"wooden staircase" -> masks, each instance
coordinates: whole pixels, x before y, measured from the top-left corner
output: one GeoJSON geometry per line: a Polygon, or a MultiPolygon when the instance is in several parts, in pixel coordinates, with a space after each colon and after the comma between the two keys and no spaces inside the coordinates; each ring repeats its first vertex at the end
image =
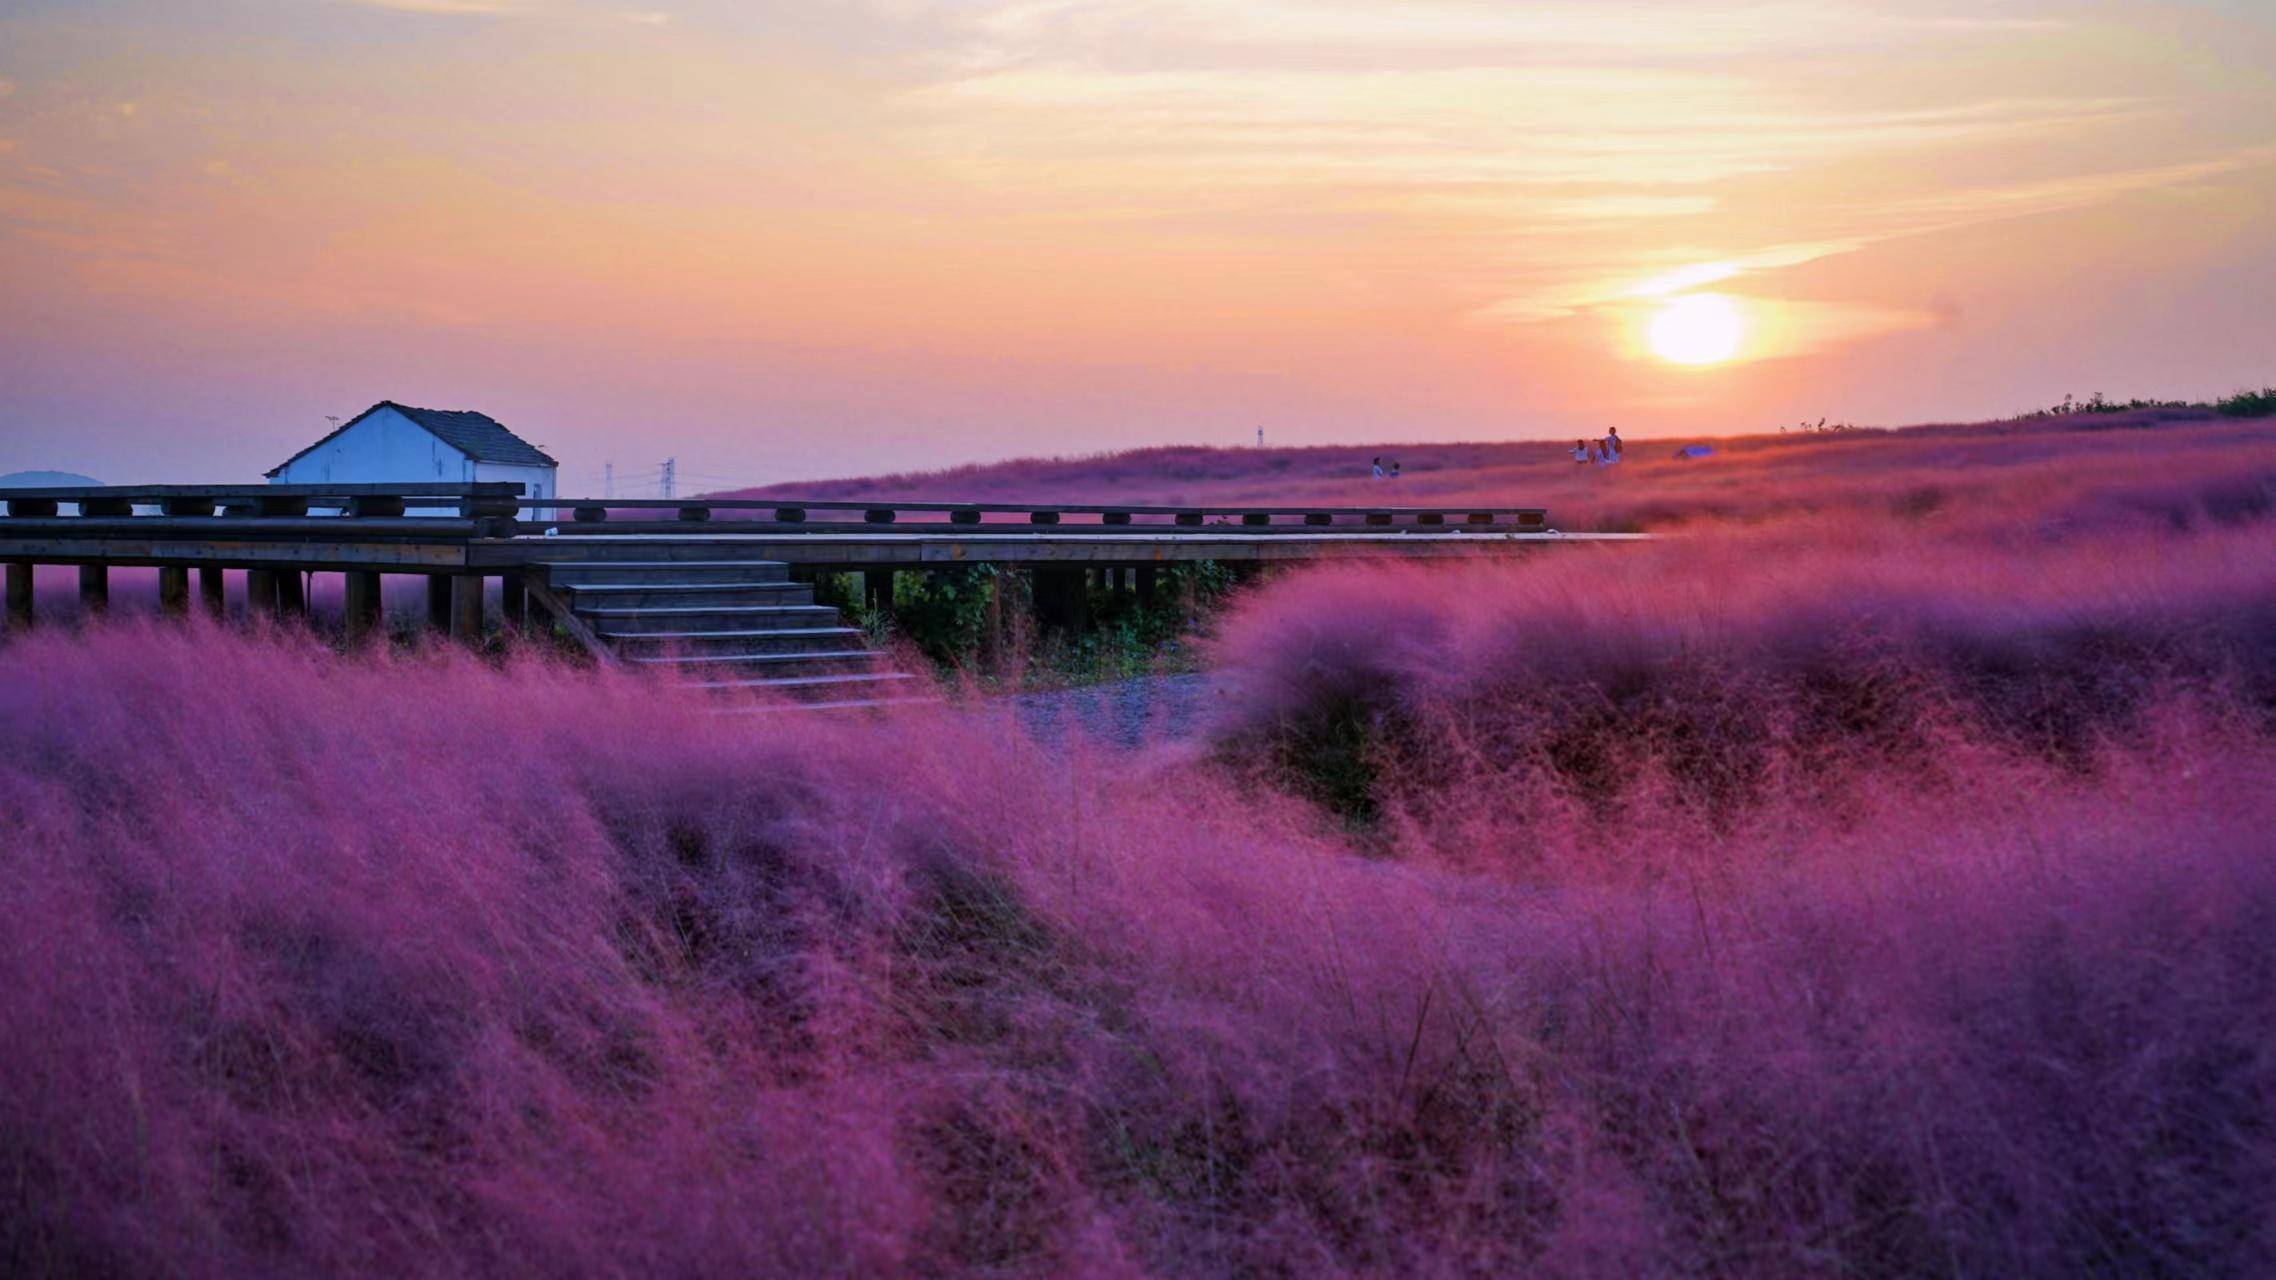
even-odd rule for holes
{"type": "Polygon", "coordinates": [[[811,585],[791,581],[784,562],[747,559],[651,559],[596,555],[592,558],[554,559],[543,565],[544,583],[531,589],[566,618],[571,630],[603,656],[630,668],[666,670],[685,676],[693,688],[725,692],[752,690],[788,695],[811,707],[862,706],[920,696],[923,682],[890,666],[886,655],[870,648],[861,629],[846,626],[835,608],[815,603],[811,585]]]}

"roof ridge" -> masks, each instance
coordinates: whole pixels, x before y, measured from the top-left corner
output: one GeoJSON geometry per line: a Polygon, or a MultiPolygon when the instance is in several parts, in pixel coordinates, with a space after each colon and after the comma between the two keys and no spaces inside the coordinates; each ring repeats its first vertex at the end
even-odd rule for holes
{"type": "Polygon", "coordinates": [[[468,409],[429,409],[383,398],[267,472],[272,478],[296,461],[333,440],[382,409],[391,409],[446,445],[475,461],[514,465],[559,466],[556,460],[484,412],[468,409]]]}

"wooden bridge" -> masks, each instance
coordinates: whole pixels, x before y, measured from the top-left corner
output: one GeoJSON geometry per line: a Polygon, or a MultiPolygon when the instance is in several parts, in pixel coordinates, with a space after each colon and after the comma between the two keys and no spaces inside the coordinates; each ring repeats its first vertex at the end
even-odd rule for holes
{"type": "Polygon", "coordinates": [[[520,628],[540,609],[604,663],[675,668],[712,687],[764,687],[828,698],[864,696],[902,681],[812,589],[815,573],[859,571],[871,606],[890,610],[894,575],[989,563],[1029,574],[1036,608],[1045,626],[1082,629],[1095,590],[1153,596],[1163,565],[1216,560],[1241,576],[1271,562],[1357,557],[1468,557],[1548,544],[1635,536],[1557,534],[1537,507],[1240,507],[731,499],[659,500],[526,499],[519,484],[362,485],[154,486],[0,490],[0,562],[6,562],[6,620],[11,629],[34,623],[33,565],[76,565],[82,606],[98,613],[108,605],[110,567],[155,566],[161,610],[184,615],[192,608],[191,573],[199,606],[218,616],[224,608],[224,571],[243,570],[245,601],[252,613],[284,619],[307,614],[305,573],[341,572],[345,636],[358,644],[379,630],[382,574],[425,577],[428,625],[469,641],[486,634],[486,580],[498,579],[504,625],[520,628]]]}

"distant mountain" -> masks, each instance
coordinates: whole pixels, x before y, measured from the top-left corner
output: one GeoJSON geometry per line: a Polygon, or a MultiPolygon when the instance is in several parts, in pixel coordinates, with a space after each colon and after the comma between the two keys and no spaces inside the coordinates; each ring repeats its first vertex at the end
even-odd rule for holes
{"type": "Polygon", "coordinates": [[[59,471],[31,470],[0,475],[0,488],[100,486],[103,482],[84,475],[59,471]]]}

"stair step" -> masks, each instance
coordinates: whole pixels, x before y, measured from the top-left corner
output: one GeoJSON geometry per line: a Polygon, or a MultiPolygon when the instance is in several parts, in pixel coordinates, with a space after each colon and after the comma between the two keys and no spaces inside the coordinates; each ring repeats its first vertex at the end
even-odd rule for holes
{"type": "Polygon", "coordinates": [[[933,696],[854,698],[821,700],[807,699],[757,702],[715,708],[715,715],[756,715],[832,711],[877,710],[941,704],[946,700],[933,696]]]}
{"type": "Polygon", "coordinates": [[[918,679],[911,674],[897,671],[878,672],[851,672],[796,676],[760,677],[693,682],[687,687],[708,690],[758,689],[790,692],[842,686],[849,689],[856,687],[886,688],[918,679]]]}
{"type": "Polygon", "coordinates": [[[783,653],[858,647],[864,643],[864,633],[857,628],[816,626],[766,630],[638,632],[599,631],[601,638],[612,641],[626,658],[669,653],[695,654],[727,650],[783,653]]]}
{"type": "Polygon", "coordinates": [[[737,584],[788,581],[788,565],[778,561],[603,561],[556,563],[548,568],[553,582],[563,587],[596,582],[621,583],[737,584]]]}
{"type": "Polygon", "coordinates": [[[838,610],[822,605],[802,604],[761,606],[613,607],[577,609],[579,616],[596,624],[596,629],[611,636],[663,634],[705,634],[723,631],[835,628],[842,622],[838,610]]]}
{"type": "Polygon", "coordinates": [[[676,607],[753,605],[763,603],[811,603],[813,589],[805,583],[769,582],[734,584],[702,583],[564,583],[571,603],[579,612],[588,612],[597,607],[676,607]]]}
{"type": "Polygon", "coordinates": [[[625,661],[644,666],[684,668],[741,666],[783,666],[819,662],[864,663],[874,664],[886,656],[870,649],[708,654],[625,655],[625,661]]]}
{"type": "Polygon", "coordinates": [[[861,630],[845,626],[837,609],[814,603],[812,585],[789,581],[789,566],[780,560],[734,558],[733,544],[641,538],[579,539],[566,527],[560,537],[523,540],[575,614],[629,667],[679,672],[691,678],[681,687],[713,691],[754,690],[794,695],[799,709],[857,709],[930,698],[930,684],[887,666],[889,656],[865,647],[861,630]]]}

